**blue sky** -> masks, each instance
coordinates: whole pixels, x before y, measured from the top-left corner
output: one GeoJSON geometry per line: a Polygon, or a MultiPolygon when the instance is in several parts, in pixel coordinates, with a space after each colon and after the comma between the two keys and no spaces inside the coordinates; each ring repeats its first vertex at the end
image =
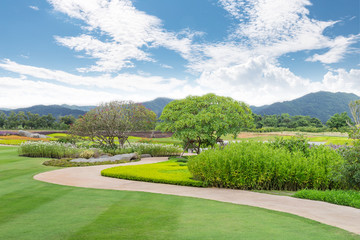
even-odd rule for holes
{"type": "Polygon", "coordinates": [[[24,107],[39,104],[58,104],[95,105],[105,101],[120,100],[147,101],[157,97],[182,98],[188,95],[201,95],[210,92],[240,100],[252,105],[263,105],[279,101],[290,100],[314,91],[349,92],[360,95],[360,23],[359,16],[360,2],[356,0],[204,0],[93,0],[1,0],[0,8],[0,108],[24,107]]]}

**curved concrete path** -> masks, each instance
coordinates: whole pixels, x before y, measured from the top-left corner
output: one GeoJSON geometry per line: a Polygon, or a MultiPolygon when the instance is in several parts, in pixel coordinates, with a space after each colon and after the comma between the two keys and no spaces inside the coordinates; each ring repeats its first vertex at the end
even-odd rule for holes
{"type": "Polygon", "coordinates": [[[37,180],[56,184],[80,187],[91,188],[147,192],[174,195],[200,198],[264,208],[294,214],[326,224],[341,228],[360,235],[360,209],[336,205],[318,201],[314,201],[283,196],[272,195],[240,190],[212,188],[201,188],[135,181],[125,180],[100,176],[101,170],[111,167],[128,165],[149,164],[167,160],[167,158],[145,158],[141,160],[142,161],[123,164],[82,167],[65,168],[38,174],[33,178],[37,180]]]}

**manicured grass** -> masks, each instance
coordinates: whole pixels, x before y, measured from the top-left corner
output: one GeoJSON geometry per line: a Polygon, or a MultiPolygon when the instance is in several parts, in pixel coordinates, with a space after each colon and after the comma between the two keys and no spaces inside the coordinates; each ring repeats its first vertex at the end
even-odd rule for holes
{"type": "Polygon", "coordinates": [[[325,142],[326,144],[341,145],[346,145],[344,144],[352,145],[354,141],[346,137],[339,137],[325,136],[321,136],[319,137],[313,137],[309,138],[309,141],[320,142],[325,142]]]}
{"type": "Polygon", "coordinates": [[[57,138],[66,137],[70,136],[70,134],[62,133],[54,133],[46,135],[52,138],[57,138]]]}
{"type": "Polygon", "coordinates": [[[346,191],[344,190],[328,190],[324,191],[314,190],[303,190],[296,192],[293,196],[295,197],[307,199],[323,201],[340,205],[350,206],[356,208],[360,208],[360,193],[359,191],[351,190],[346,191]]]}
{"type": "Polygon", "coordinates": [[[33,176],[38,173],[51,170],[57,168],[40,165],[45,159],[18,157],[16,147],[0,147],[0,239],[9,240],[25,240],[34,239],[38,240],[83,239],[174,239],[360,239],[360,236],[310,220],[289,214],[251,207],[200,199],[136,192],[90,189],[56,185],[33,180],[33,176]]]}
{"type": "Polygon", "coordinates": [[[150,141],[151,143],[158,144],[177,144],[177,145],[181,144],[181,141],[177,139],[171,137],[165,138],[145,138],[130,136],[128,140],[132,143],[140,142],[145,140],[146,141],[150,141]]]}
{"type": "MultiPolygon", "coordinates": [[[[257,141],[274,141],[276,136],[280,136],[284,138],[284,139],[288,139],[292,137],[293,136],[286,136],[288,135],[299,136],[303,136],[312,142],[324,142],[327,144],[339,145],[343,145],[347,144],[352,145],[352,140],[345,136],[332,136],[328,134],[336,134],[334,133],[318,133],[298,132],[300,133],[294,132],[279,132],[277,133],[248,133],[250,134],[254,134],[254,136],[246,138],[237,138],[236,141],[252,140],[257,141]]],[[[220,137],[225,140],[232,141],[234,140],[232,136],[233,135],[228,135],[220,137]]]]}
{"type": "Polygon", "coordinates": [[[165,183],[188,186],[204,186],[203,182],[192,179],[192,176],[188,170],[186,164],[179,162],[175,159],[159,163],[142,165],[126,166],[122,166],[110,168],[102,170],[101,175],[111,177],[132,180],[145,181],[150,182],[165,183]]]}

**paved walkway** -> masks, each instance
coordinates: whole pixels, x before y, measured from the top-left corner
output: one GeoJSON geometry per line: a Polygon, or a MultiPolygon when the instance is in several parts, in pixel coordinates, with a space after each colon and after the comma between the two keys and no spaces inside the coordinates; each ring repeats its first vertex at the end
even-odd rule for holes
{"type": "Polygon", "coordinates": [[[100,171],[109,167],[129,165],[148,164],[167,160],[167,158],[145,158],[141,160],[142,161],[123,164],[67,168],[41,173],[33,177],[37,180],[56,184],[89,188],[106,189],[147,192],[174,195],[200,198],[264,208],[293,214],[318,221],[322,223],[338,227],[360,235],[360,209],[336,205],[318,201],[314,201],[290,197],[265,194],[248,191],[214,188],[202,188],[181,186],[164,184],[124,180],[100,176],[100,171]]]}

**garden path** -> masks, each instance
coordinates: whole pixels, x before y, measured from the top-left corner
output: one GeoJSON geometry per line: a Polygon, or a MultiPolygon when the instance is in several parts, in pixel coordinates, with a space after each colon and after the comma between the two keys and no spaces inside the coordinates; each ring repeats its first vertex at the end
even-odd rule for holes
{"type": "Polygon", "coordinates": [[[174,195],[209,199],[224,202],[253,206],[294,214],[326,224],[344,229],[353,233],[360,234],[360,209],[349,207],[336,205],[324,202],[293,198],[293,197],[273,195],[248,191],[228,189],[212,188],[202,188],[172,185],[166,184],[132,181],[100,176],[101,170],[111,167],[129,165],[147,164],[159,162],[167,160],[166,156],[156,158],[145,158],[138,162],[134,162],[123,164],[65,168],[38,174],[33,178],[37,180],[56,184],[80,187],[102,189],[149,192],[154,193],[174,195]]]}

